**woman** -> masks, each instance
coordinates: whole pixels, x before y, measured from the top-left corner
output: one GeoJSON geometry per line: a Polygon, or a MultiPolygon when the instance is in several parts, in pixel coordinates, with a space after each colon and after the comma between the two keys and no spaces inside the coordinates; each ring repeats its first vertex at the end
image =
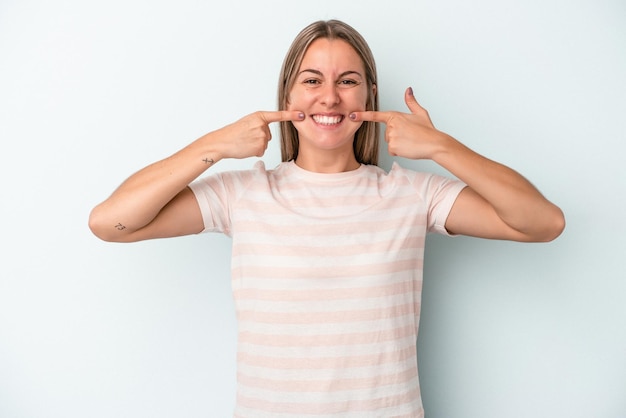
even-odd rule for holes
{"type": "Polygon", "coordinates": [[[238,390],[235,417],[361,416],[423,416],[417,371],[416,344],[420,305],[424,241],[428,232],[520,241],[550,241],[564,230],[564,215],[517,172],[477,154],[433,126],[426,111],[417,102],[410,87],[404,95],[410,113],[379,112],[375,62],[365,41],[353,28],[339,21],[319,21],[308,26],[296,37],[284,61],[279,84],[279,111],[257,112],[219,130],[207,134],[176,153],[135,173],[90,213],[90,229],[103,240],[121,242],[194,234],[204,231],[223,232],[233,237],[232,280],[238,320],[238,390]],[[252,170],[221,173],[197,178],[221,159],[262,156],[271,137],[268,124],[280,121],[283,164],[268,171],[260,161],[252,170]],[[460,180],[407,170],[395,164],[388,174],[377,166],[379,123],[385,123],[389,154],[412,159],[432,159],[460,180]]]}

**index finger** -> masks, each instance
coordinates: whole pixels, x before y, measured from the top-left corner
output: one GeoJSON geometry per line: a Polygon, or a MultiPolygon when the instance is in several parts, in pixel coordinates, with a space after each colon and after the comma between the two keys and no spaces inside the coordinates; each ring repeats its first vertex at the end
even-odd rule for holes
{"type": "Polygon", "coordinates": [[[352,121],[366,121],[387,123],[391,119],[392,115],[392,112],[376,111],[362,111],[358,112],[352,112],[349,116],[352,121]]]}
{"type": "Polygon", "coordinates": [[[264,121],[267,123],[286,121],[299,121],[304,119],[304,113],[300,111],[293,111],[283,110],[281,111],[261,111],[260,114],[264,121]]]}

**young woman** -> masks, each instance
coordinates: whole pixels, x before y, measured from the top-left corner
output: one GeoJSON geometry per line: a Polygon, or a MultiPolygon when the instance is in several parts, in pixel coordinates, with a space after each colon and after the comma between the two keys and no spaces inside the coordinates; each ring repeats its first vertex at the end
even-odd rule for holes
{"type": "Polygon", "coordinates": [[[531,242],[554,240],[564,228],[564,215],[517,172],[474,152],[433,126],[426,111],[418,104],[410,87],[404,94],[409,113],[378,111],[377,73],[373,57],[364,39],[349,25],[335,20],[315,22],[301,31],[287,53],[279,79],[279,111],[259,111],[200,138],[169,157],[144,168],[126,180],[111,196],[92,210],[89,224],[94,234],[106,241],[126,242],[207,232],[222,232],[232,237],[232,281],[238,321],[238,390],[235,417],[300,417],[304,416],[379,417],[423,417],[417,369],[416,346],[420,306],[424,244],[427,232],[531,242]],[[280,122],[283,164],[268,170],[260,161],[252,170],[224,172],[198,178],[221,159],[263,156],[270,138],[269,123],[280,122]],[[388,173],[377,166],[379,123],[386,123],[386,140],[389,154],[412,159],[431,159],[455,175],[459,180],[404,169],[396,163],[388,173]]]}

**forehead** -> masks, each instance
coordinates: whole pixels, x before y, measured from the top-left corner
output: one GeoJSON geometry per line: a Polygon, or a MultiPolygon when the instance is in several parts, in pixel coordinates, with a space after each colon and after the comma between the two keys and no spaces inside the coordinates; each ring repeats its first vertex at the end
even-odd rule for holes
{"type": "Polygon", "coordinates": [[[319,38],[312,42],[307,49],[304,55],[300,66],[300,70],[313,69],[324,71],[340,70],[344,71],[348,70],[361,72],[363,74],[364,65],[360,57],[356,51],[347,41],[340,39],[319,38]]]}

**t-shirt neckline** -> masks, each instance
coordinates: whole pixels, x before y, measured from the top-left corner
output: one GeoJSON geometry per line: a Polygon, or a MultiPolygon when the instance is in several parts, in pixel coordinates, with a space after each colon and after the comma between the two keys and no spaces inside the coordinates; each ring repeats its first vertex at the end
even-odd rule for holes
{"type": "Polygon", "coordinates": [[[357,169],[344,172],[332,173],[324,173],[309,171],[297,165],[293,159],[287,163],[290,170],[299,177],[309,181],[318,182],[328,182],[345,181],[360,176],[362,172],[366,170],[365,164],[361,164],[357,169]]]}

